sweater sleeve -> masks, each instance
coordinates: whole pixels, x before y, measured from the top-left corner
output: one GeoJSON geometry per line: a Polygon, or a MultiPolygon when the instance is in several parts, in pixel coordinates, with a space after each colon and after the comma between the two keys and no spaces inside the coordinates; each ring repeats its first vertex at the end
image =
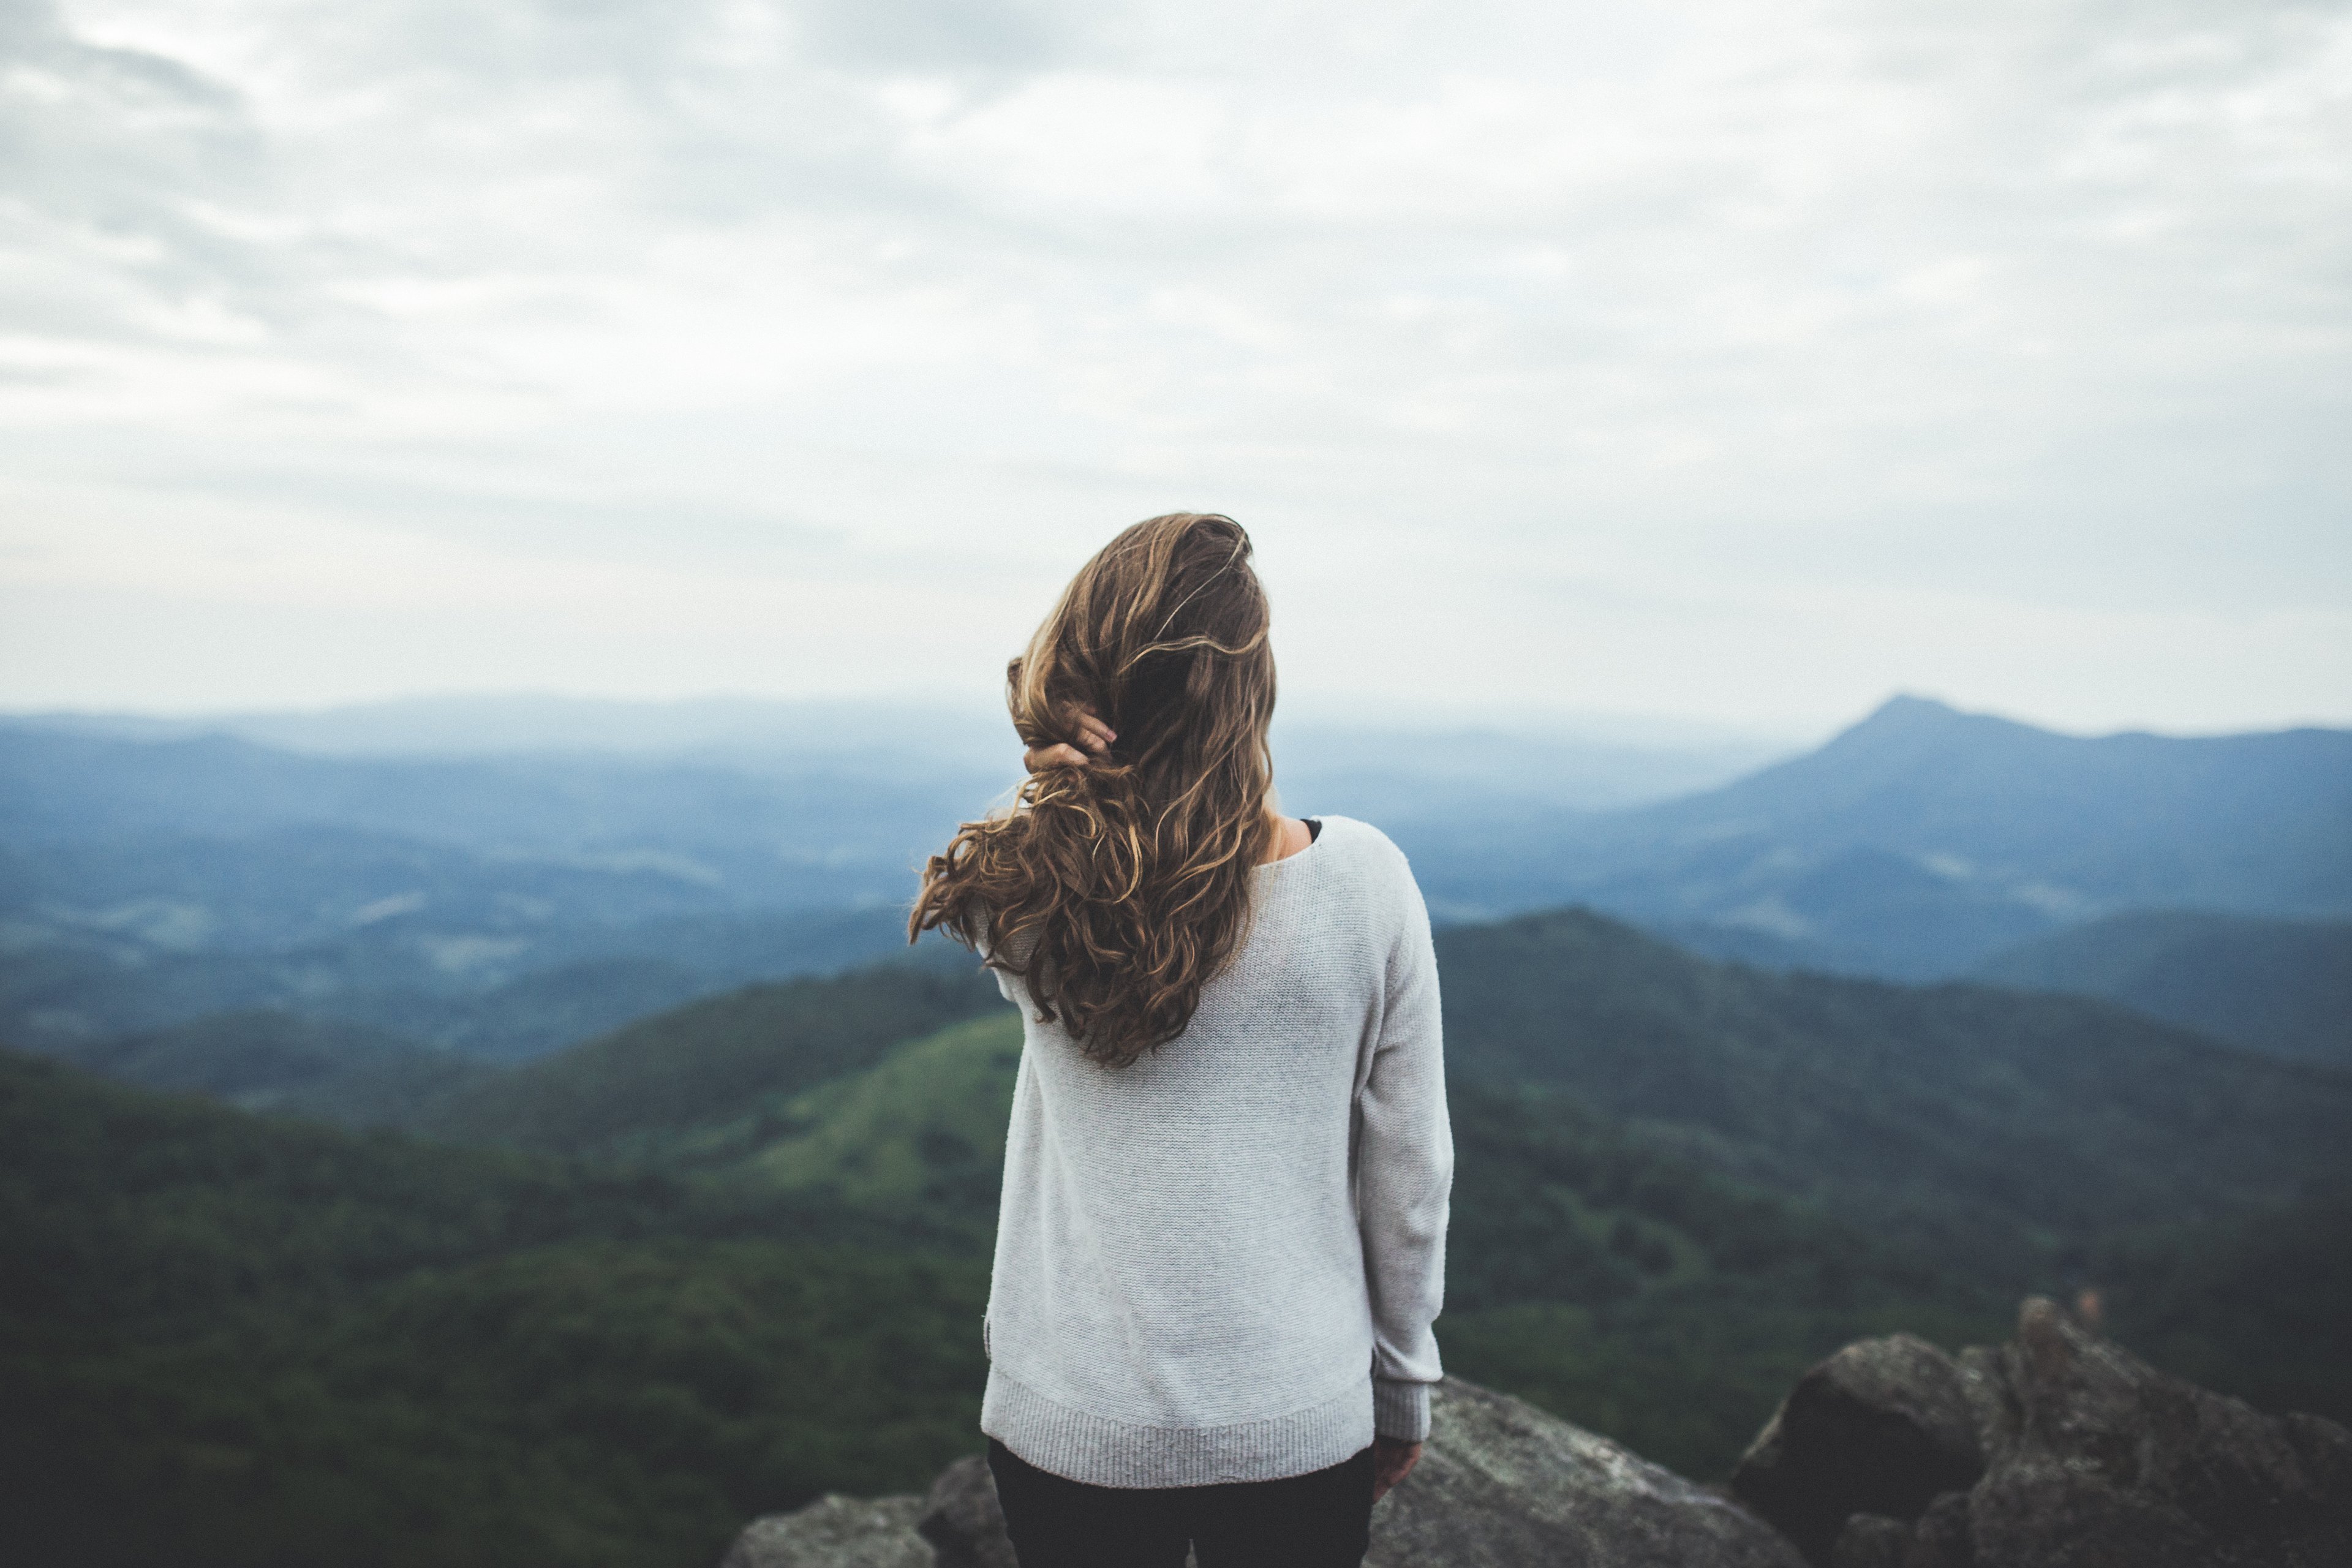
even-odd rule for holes
{"type": "Polygon", "coordinates": [[[1444,1253],[1454,1151],[1445,1097],[1438,976],[1425,905],[1399,858],[1410,909],[1387,967],[1385,1004],[1372,1059],[1360,1096],[1357,1197],[1374,1331],[1375,1425],[1378,1435],[1416,1443],[1426,1438],[1429,1422],[1429,1386],[1443,1375],[1432,1326],[1443,1304],[1444,1253]]]}

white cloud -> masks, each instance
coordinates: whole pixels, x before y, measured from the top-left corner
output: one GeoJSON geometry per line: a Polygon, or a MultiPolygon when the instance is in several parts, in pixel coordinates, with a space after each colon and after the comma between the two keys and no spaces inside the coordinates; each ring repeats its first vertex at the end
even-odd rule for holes
{"type": "Polygon", "coordinates": [[[0,589],[19,628],[0,644],[0,700],[257,704],[279,693],[271,664],[375,693],[413,684],[840,690],[922,684],[926,661],[987,670],[1081,553],[1120,521],[1177,505],[1231,509],[1258,532],[1285,613],[1293,688],[1481,689],[1505,700],[1811,723],[1906,685],[2066,723],[2205,726],[2351,715],[2352,10],[2341,5],[2077,4],[1545,6],[690,3],[558,6],[110,0],[0,14],[0,589]],[[359,585],[379,632],[316,658],[317,615],[359,585]],[[789,658],[746,628],[772,603],[811,629],[789,658]],[[501,607],[529,603],[531,637],[500,639],[501,607]],[[142,651],[140,616],[181,630],[142,651]]]}

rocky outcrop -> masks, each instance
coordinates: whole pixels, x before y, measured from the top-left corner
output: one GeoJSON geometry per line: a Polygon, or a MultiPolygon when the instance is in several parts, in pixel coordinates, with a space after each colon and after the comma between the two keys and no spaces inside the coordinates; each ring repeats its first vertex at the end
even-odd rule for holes
{"type": "Polygon", "coordinates": [[[937,1552],[937,1568],[1019,1568],[988,1465],[979,1455],[955,1460],[934,1482],[918,1529],[937,1552]]]}
{"type": "MultiPolygon", "coordinates": [[[[1454,1379],[1439,1385],[1433,1402],[1433,1439],[1416,1472],[1377,1507],[1367,1568],[2342,1568],[2352,1563],[2352,1433],[2315,1415],[2265,1416],[2244,1404],[2155,1371],[2039,1298],[2026,1302],[2011,1343],[1950,1355],[1905,1334],[1852,1344],[1804,1374],[1742,1460],[1727,1498],[1530,1406],[1454,1379]]],[[[736,1543],[723,1568],[1016,1568],[986,1464],[974,1456],[950,1465],[928,1495],[863,1502],[834,1498],[752,1524],[736,1543]]]]}
{"type": "Polygon", "coordinates": [[[1418,1468],[1376,1508],[1369,1568],[1789,1568],[1800,1561],[1786,1542],[1738,1503],[1692,1483],[1608,1441],[1511,1398],[1449,1378],[1433,1398],[1432,1439],[1418,1468]]]}
{"type": "Polygon", "coordinates": [[[2265,1416],[2244,1404],[2160,1373],[2071,1321],[2053,1302],[2036,1298],[2024,1304],[2012,1342],[1949,1357],[1906,1336],[1850,1345],[1802,1378],[1734,1474],[1733,1490],[1790,1535],[1812,1563],[1835,1568],[2316,1568],[2352,1563],[2352,1434],[2315,1415],[2265,1416]]]}
{"type": "Polygon", "coordinates": [[[1732,1482],[1737,1494],[1780,1528],[1814,1563],[1827,1563],[1849,1516],[1875,1516],[1908,1527],[1937,1495],[1972,1487],[1984,1469],[1976,1423],[1958,1364],[1942,1351],[1916,1336],[1899,1334],[1851,1344],[1814,1367],[1801,1379],[1740,1462],[1732,1482]]]}
{"type": "MultiPolygon", "coordinates": [[[[1514,1399],[1450,1378],[1434,1391],[1432,1439],[1419,1466],[1375,1510],[1368,1568],[1790,1568],[1801,1561],[1787,1542],[1736,1501],[1695,1485],[1609,1442],[1514,1399]]],[[[885,1499],[889,1517],[877,1520],[873,1543],[854,1550],[930,1552],[925,1568],[1016,1568],[985,1462],[971,1457],[948,1467],[925,1500],[885,1499]]],[[[840,1503],[831,1498],[804,1510],[755,1522],[737,1543],[724,1568],[807,1568],[817,1562],[846,1567],[901,1561],[886,1556],[823,1558],[761,1555],[764,1542],[802,1539],[789,1530],[807,1515],[840,1503]]]]}
{"type": "Polygon", "coordinates": [[[907,1495],[864,1500],[829,1495],[793,1512],[765,1517],[754,1521],[740,1534],[722,1561],[720,1568],[934,1568],[934,1552],[917,1532],[917,1523],[925,1508],[924,1500],[907,1495]]]}

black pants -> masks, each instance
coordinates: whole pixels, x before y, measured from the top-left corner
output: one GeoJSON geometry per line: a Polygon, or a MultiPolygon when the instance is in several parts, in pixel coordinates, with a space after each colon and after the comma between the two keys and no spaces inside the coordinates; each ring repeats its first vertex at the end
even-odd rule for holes
{"type": "Polygon", "coordinates": [[[1202,1568],[1358,1568],[1366,1551],[1374,1468],[1370,1447],[1327,1469],[1272,1481],[1170,1489],[1114,1489],[1075,1482],[1034,1468],[992,1438],[988,1459],[1022,1568],[1183,1568],[1189,1542],[1202,1568]]]}

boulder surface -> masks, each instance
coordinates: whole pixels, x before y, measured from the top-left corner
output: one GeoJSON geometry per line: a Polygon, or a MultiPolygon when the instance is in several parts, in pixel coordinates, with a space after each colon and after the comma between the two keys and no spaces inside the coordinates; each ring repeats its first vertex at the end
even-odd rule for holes
{"type": "Polygon", "coordinates": [[[796,1511],[760,1518],[741,1531],[720,1563],[722,1568],[934,1568],[934,1553],[915,1529],[925,1500],[909,1495],[865,1500],[829,1495],[796,1511]]]}
{"type": "Polygon", "coordinates": [[[934,1482],[918,1527],[922,1537],[937,1550],[936,1568],[1019,1568],[986,1458],[974,1455],[953,1461],[934,1482]]]}
{"type": "Polygon", "coordinates": [[[1610,1442],[1519,1401],[1450,1378],[1434,1391],[1432,1437],[1419,1466],[1375,1510],[1367,1568],[1788,1568],[1800,1561],[1789,1544],[1737,1501],[1692,1483],[1610,1442]]]}
{"type": "Polygon", "coordinates": [[[1955,1362],[1918,1342],[1871,1341],[1850,1346],[1804,1375],[1735,1473],[1734,1489],[1799,1543],[1812,1563],[1844,1568],[2335,1568],[2352,1563],[2352,1434],[2308,1414],[2270,1418],[2243,1403],[2158,1372],[2072,1321],[2054,1302],[2035,1297],[2022,1306],[2015,1336],[2006,1346],[1967,1349],[1955,1362]],[[1973,1444],[1963,1444],[1952,1428],[1957,1409],[1973,1429],[1973,1444]],[[1886,1451],[1873,1458],[1874,1433],[1886,1451]]]}
{"type": "MultiPolygon", "coordinates": [[[[1526,1404],[1450,1378],[1433,1392],[1432,1439],[1416,1471],[1375,1509],[1369,1568],[1801,1568],[1797,1552],[1744,1507],[1526,1404]]],[[[825,1509],[826,1531],[846,1521],[835,1498],[752,1524],[737,1542],[723,1568],[866,1568],[867,1564],[920,1563],[923,1568],[1016,1568],[985,1461],[971,1456],[948,1467],[925,1500],[883,1499],[866,1538],[843,1538],[836,1557],[805,1555],[814,1527],[796,1523],[825,1509]],[[803,1556],[761,1555],[787,1540],[803,1556]]]]}
{"type": "Polygon", "coordinates": [[[1851,1343],[1803,1374],[1744,1457],[1733,1475],[1733,1491],[1783,1531],[1814,1563],[1829,1563],[1848,1517],[1858,1515],[1915,1521],[1938,1494],[1972,1487],[1984,1469],[1976,1423],[1958,1363],[1937,1347],[1910,1334],[1900,1334],[1851,1343]]]}
{"type": "MultiPolygon", "coordinates": [[[[1431,1442],[1417,1470],[1376,1508],[1367,1568],[2345,1568],[2352,1563],[2352,1433],[2316,1415],[2273,1416],[2153,1369],[2038,1298],[2026,1302],[2011,1342],[1951,1356],[1902,1334],[1853,1344],[1804,1374],[1742,1461],[1730,1496],[1700,1487],[1530,1405],[1454,1379],[1435,1389],[1431,1442]]],[[[722,1568],[1016,1568],[987,1468],[977,1456],[955,1461],[924,1498],[827,1499],[748,1527],[722,1568]]]]}

